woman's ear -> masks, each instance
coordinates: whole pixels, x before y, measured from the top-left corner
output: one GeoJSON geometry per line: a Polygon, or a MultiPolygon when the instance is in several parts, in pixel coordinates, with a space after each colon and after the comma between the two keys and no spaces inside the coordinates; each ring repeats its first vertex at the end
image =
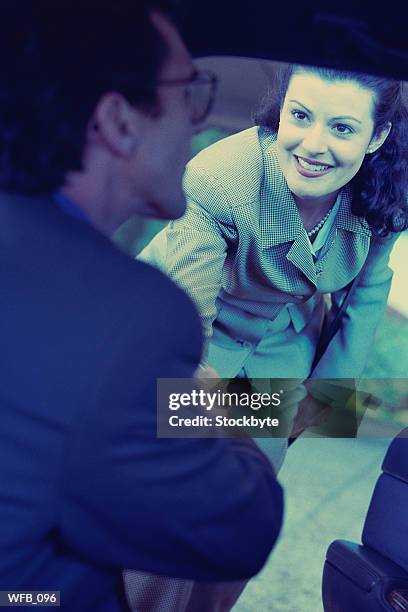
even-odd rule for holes
{"type": "Polygon", "coordinates": [[[380,131],[377,135],[372,138],[366,151],[367,154],[371,154],[378,150],[382,146],[389,134],[391,130],[392,126],[391,122],[388,122],[384,129],[380,131]]]}

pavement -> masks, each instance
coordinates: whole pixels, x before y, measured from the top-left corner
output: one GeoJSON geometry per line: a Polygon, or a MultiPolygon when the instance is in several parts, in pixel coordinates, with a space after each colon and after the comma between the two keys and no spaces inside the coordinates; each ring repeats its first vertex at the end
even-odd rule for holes
{"type": "Polygon", "coordinates": [[[279,479],[285,490],[286,509],[283,529],[279,540],[262,572],[250,582],[234,607],[232,612],[322,612],[321,593],[322,568],[328,546],[334,539],[344,539],[359,542],[365,517],[375,483],[381,471],[381,464],[389,444],[390,439],[317,439],[306,438],[298,440],[288,451],[279,479]]]}

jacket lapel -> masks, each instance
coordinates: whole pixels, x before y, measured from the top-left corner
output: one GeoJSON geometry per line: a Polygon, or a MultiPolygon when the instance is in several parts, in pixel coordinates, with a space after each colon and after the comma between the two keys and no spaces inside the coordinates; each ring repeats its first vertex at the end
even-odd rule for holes
{"type": "Polygon", "coordinates": [[[351,212],[352,192],[351,186],[347,185],[342,191],[340,206],[330,233],[327,239],[324,252],[316,264],[316,270],[319,290],[323,292],[330,291],[334,281],[336,285],[346,286],[360,270],[366,259],[370,246],[371,231],[366,220],[355,215],[351,212]]]}
{"type": "Polygon", "coordinates": [[[297,268],[316,286],[317,282],[315,267],[310,248],[296,204],[284,178],[278,162],[276,150],[276,136],[271,132],[263,139],[264,159],[264,174],[261,186],[259,220],[259,228],[262,248],[267,249],[282,243],[293,242],[286,256],[289,261],[297,268]]]}
{"type": "Polygon", "coordinates": [[[317,286],[317,278],[315,265],[306,234],[303,230],[297,237],[293,243],[286,257],[295,266],[307,277],[310,282],[317,286]]]}

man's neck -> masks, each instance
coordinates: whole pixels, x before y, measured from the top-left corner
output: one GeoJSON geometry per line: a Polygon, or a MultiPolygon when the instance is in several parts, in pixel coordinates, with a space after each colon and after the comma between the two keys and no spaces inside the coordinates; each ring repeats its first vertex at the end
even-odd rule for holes
{"type": "Polygon", "coordinates": [[[101,233],[110,238],[116,230],[128,217],[117,214],[120,207],[115,208],[113,198],[109,198],[109,192],[99,188],[99,183],[83,180],[76,180],[72,177],[60,190],[62,194],[76,205],[83,213],[91,226],[101,233]]]}

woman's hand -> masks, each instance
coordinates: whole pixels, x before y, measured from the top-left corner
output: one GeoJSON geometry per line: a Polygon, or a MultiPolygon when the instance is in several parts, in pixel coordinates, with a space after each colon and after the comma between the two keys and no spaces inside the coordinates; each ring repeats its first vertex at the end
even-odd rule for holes
{"type": "Polygon", "coordinates": [[[299,405],[298,411],[294,420],[292,429],[289,438],[297,438],[303,432],[310,427],[323,424],[332,413],[333,411],[333,406],[324,403],[318,400],[309,394],[306,398],[301,401],[299,405]]]}

